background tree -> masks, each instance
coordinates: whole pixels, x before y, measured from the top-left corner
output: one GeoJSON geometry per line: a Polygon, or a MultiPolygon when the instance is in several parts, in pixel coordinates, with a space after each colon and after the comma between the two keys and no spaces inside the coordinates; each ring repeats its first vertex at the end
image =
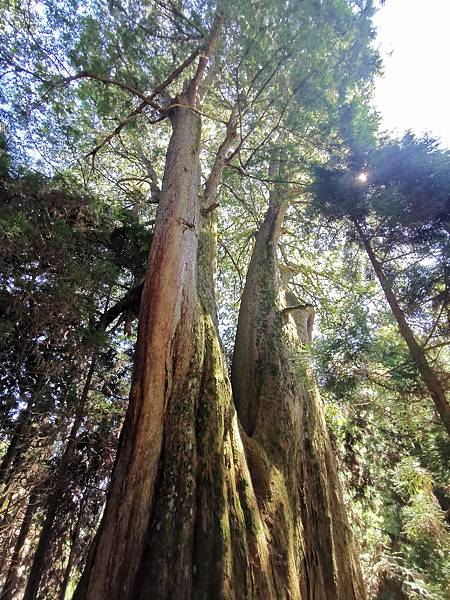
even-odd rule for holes
{"type": "Polygon", "coordinates": [[[450,433],[450,407],[446,395],[448,372],[448,279],[450,187],[448,177],[450,164],[447,152],[439,150],[431,139],[416,140],[410,134],[398,143],[391,142],[373,150],[354,166],[365,171],[330,172],[326,169],[319,170],[319,181],[316,189],[318,201],[330,215],[350,218],[357,235],[365,249],[400,331],[446,430],[450,433]]]}
{"type": "MultiPolygon", "coordinates": [[[[3,597],[11,597],[18,582],[20,561],[27,559],[24,550],[30,532],[43,538],[42,549],[35,563],[35,580],[39,581],[49,564],[48,557],[61,558],[62,573],[65,557],[65,543],[81,502],[85,516],[93,511],[94,523],[102,506],[102,491],[83,487],[78,491],[76,463],[80,460],[80,474],[87,469],[92,486],[108,477],[117,430],[120,424],[123,400],[114,408],[114,403],[121,399],[121,387],[125,384],[127,357],[119,348],[109,350],[105,334],[99,320],[105,306],[119,291],[119,282],[125,283],[128,277],[125,267],[114,261],[119,218],[129,222],[130,217],[118,210],[115,217],[108,214],[103,206],[90,197],[79,197],[65,183],[29,176],[18,179],[8,178],[1,180],[2,207],[0,216],[2,271],[0,292],[2,311],[2,377],[1,381],[2,419],[1,439],[4,450],[1,463],[3,563],[6,575],[3,597]],[[78,438],[81,434],[97,441],[97,448],[86,444],[81,456],[78,438]],[[46,524],[39,534],[41,518],[46,524]],[[93,399],[97,385],[102,386],[93,399]]],[[[58,574],[47,573],[49,593],[54,588],[58,574]]],[[[145,256],[141,254],[135,268],[138,274],[145,256]]],[[[89,538],[89,527],[86,523],[82,536],[89,538]]],[[[128,227],[138,237],[143,231],[128,227]]],[[[79,560],[74,548],[72,562],[79,560]]]]}

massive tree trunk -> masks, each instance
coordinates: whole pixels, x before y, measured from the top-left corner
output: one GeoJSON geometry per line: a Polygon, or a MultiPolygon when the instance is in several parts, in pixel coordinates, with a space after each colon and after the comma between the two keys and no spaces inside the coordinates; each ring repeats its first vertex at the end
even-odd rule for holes
{"type": "Polygon", "coordinates": [[[444,427],[450,437],[450,405],[446,397],[445,391],[437,375],[430,365],[423,350],[417,341],[415,336],[397,300],[391,284],[385,274],[382,264],[378,261],[371,244],[370,239],[359,222],[355,219],[353,222],[382,288],[393,315],[397,323],[399,331],[405,342],[427,388],[444,427]]]}
{"type": "Polygon", "coordinates": [[[171,114],[173,131],[167,154],[165,171],[141,305],[135,365],[130,401],[104,515],[74,599],[79,600],[257,599],[348,600],[364,598],[364,589],[337,482],[336,468],[312,376],[301,358],[301,344],[294,318],[282,310],[283,292],[279,286],[275,252],[278,231],[284,206],[271,207],[257,240],[243,300],[233,372],[241,384],[240,390],[250,390],[253,381],[257,391],[250,401],[239,389],[235,391],[244,429],[236,413],[226,363],[217,332],[214,293],[214,221],[212,196],[233,135],[232,119],[204,195],[205,206],[200,211],[199,182],[200,117],[198,113],[198,93],[217,34],[217,19],[210,43],[188,88],[177,100],[171,114]],[[254,348],[252,329],[241,324],[247,319],[257,325],[260,345],[246,363],[240,357],[239,346],[254,348]],[[245,298],[255,292],[261,301],[253,304],[245,298]],[[258,284],[255,270],[264,275],[258,284]]]}
{"type": "Polygon", "coordinates": [[[321,402],[305,350],[311,339],[312,308],[302,304],[280,279],[277,262],[276,249],[286,205],[275,191],[261,228],[258,232],[242,298],[232,368],[233,393],[240,421],[250,437],[246,443],[248,461],[260,512],[266,525],[266,537],[269,541],[276,583],[274,598],[330,599],[351,599],[365,597],[361,574],[340,491],[335,461],[322,411],[321,402]]]}
{"type": "Polygon", "coordinates": [[[188,588],[192,570],[188,571],[182,563],[190,561],[191,547],[189,532],[194,518],[196,450],[194,414],[199,393],[204,334],[199,313],[196,285],[196,266],[200,220],[200,209],[198,199],[201,120],[196,110],[199,91],[218,32],[216,23],[209,49],[200,60],[197,72],[186,92],[178,97],[170,114],[173,130],[167,153],[165,171],[141,301],[134,371],[130,400],[103,519],[75,597],[99,600],[137,598],[139,583],[142,579],[140,566],[148,554],[146,549],[153,532],[162,534],[170,523],[175,542],[168,538],[158,552],[164,553],[164,544],[173,543],[174,557],[166,556],[166,568],[159,575],[168,578],[167,585],[174,585],[178,591],[188,588]],[[158,510],[158,497],[165,502],[163,519],[157,522],[152,517],[158,510]],[[178,568],[170,572],[174,560],[178,568]],[[179,432],[172,440],[172,429],[179,432]],[[164,455],[172,452],[168,461],[164,455]]]}

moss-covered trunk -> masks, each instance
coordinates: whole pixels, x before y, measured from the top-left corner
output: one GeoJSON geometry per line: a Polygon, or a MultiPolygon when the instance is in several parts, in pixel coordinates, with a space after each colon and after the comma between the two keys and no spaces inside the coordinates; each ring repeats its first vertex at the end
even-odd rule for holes
{"type": "MultiPolygon", "coordinates": [[[[278,280],[275,250],[283,206],[271,206],[256,244],[243,300],[233,372],[242,427],[235,408],[227,368],[217,332],[214,295],[214,220],[210,190],[217,186],[206,186],[204,211],[200,211],[199,182],[200,117],[197,110],[205,58],[210,54],[215,32],[191,82],[172,110],[173,133],[168,149],[165,173],[142,299],[134,376],[129,406],[104,516],[84,573],[75,595],[76,600],[189,600],[362,599],[364,595],[361,578],[339,492],[334,461],[313,380],[301,358],[301,343],[293,318],[282,312],[283,295],[278,280]],[[255,351],[246,361],[240,349],[255,351]]],[[[213,170],[215,179],[223,165],[234,127],[232,120],[213,170]]]]}
{"type": "Polygon", "coordinates": [[[269,546],[277,598],[298,598],[315,600],[358,599],[365,597],[361,573],[340,490],[335,459],[324,420],[320,398],[308,360],[306,348],[310,341],[311,308],[300,303],[281,281],[278,270],[276,248],[286,205],[274,192],[265,219],[257,236],[241,304],[232,369],[233,393],[239,417],[249,436],[246,445],[250,471],[269,546]]]}

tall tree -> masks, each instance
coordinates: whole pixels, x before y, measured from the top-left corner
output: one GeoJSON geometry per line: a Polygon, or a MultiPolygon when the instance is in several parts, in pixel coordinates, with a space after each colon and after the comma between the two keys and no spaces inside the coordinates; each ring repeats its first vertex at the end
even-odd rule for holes
{"type": "Polygon", "coordinates": [[[151,2],[146,12],[133,3],[88,4],[80,16],[56,4],[45,10],[44,26],[55,25],[61,33],[55,37],[47,27],[44,50],[26,35],[21,52],[8,45],[3,54],[11,69],[7,82],[18,74],[36,94],[52,95],[54,111],[30,124],[35,133],[47,120],[47,147],[51,161],[62,161],[49,143],[62,124],[69,139],[90,139],[66,127],[72,110],[80,109],[80,116],[94,108],[105,123],[113,112],[117,125],[90,152],[102,166],[101,150],[113,142],[116,155],[129,160],[127,141],[147,166],[147,188],[158,205],[141,302],[138,335],[130,400],[103,518],[75,595],[76,599],[252,597],[261,598],[361,599],[366,595],[340,491],[335,462],[311,368],[302,359],[302,347],[308,343],[312,314],[280,280],[276,248],[289,198],[301,191],[303,170],[298,160],[303,151],[320,155],[340,136],[335,121],[339,104],[359,95],[377,62],[369,48],[371,3],[338,1],[328,5],[312,1],[301,3],[193,3],[151,2]],[[270,189],[267,211],[258,231],[244,289],[232,369],[233,392],[217,329],[215,278],[218,189],[221,178],[257,180],[262,205],[266,199],[262,190],[270,189]],[[122,134],[128,125],[137,123],[156,147],[151,159],[132,129],[124,143],[122,134]],[[162,122],[160,139],[148,127],[162,122]],[[202,162],[209,167],[201,189],[202,162]],[[203,119],[212,123],[202,131],[203,119]],[[74,42],[66,36],[71,26],[74,42]],[[24,50],[31,46],[31,61],[24,50]],[[160,190],[158,174],[164,171],[160,190]]]}
{"type": "Polygon", "coordinates": [[[316,201],[327,214],[350,219],[357,235],[365,250],[405,342],[446,430],[450,435],[450,405],[447,398],[446,383],[448,376],[443,365],[433,359],[433,345],[429,341],[437,334],[443,335],[444,342],[436,346],[441,349],[447,345],[448,327],[448,287],[450,162],[448,153],[437,148],[433,139],[417,140],[410,134],[398,143],[390,142],[373,149],[366,156],[359,155],[348,171],[319,168],[316,189],[316,201]],[[417,319],[417,333],[408,322],[407,312],[417,319]]]}
{"type": "MultiPolygon", "coordinates": [[[[118,361],[115,350],[104,350],[108,338],[103,329],[126,310],[133,310],[133,304],[124,301],[131,295],[112,305],[100,321],[101,307],[120,289],[118,283],[127,281],[126,267],[139,275],[145,261],[137,242],[135,249],[117,260],[118,237],[143,233],[138,227],[124,226],[117,228],[117,222],[88,196],[79,196],[69,184],[28,176],[19,179],[7,178],[0,181],[2,204],[0,215],[1,264],[0,297],[2,324],[0,351],[2,370],[0,393],[2,412],[0,436],[3,451],[1,463],[2,532],[0,538],[3,561],[3,593],[12,597],[25,575],[24,567],[37,550],[30,578],[37,582],[30,596],[35,597],[39,581],[46,572],[49,589],[57,586],[57,578],[48,573],[56,537],[63,548],[61,554],[64,561],[64,543],[75,512],[82,468],[75,466],[81,459],[90,465],[90,481],[94,483],[108,476],[110,460],[96,467],[89,444],[81,451],[79,438],[86,435],[83,429],[89,424],[89,436],[94,440],[102,424],[87,416],[102,403],[112,411],[111,426],[114,420],[113,402],[95,389],[108,368],[108,384],[119,391],[124,375],[117,376],[113,370],[118,361]],[[93,389],[82,392],[77,381],[85,378],[92,352],[100,356],[93,389]],[[42,540],[35,549],[36,536],[42,540]],[[41,519],[46,525],[40,530],[41,519]],[[92,399],[87,402],[87,391],[92,399]]],[[[95,522],[101,509],[102,493],[89,488],[85,493],[85,508],[95,522]]],[[[112,427],[106,440],[97,439],[96,456],[104,456],[115,442],[117,425],[112,427]]],[[[133,216],[119,210],[116,215],[125,221],[133,216]]],[[[88,537],[93,531],[85,528],[84,536],[88,537]]],[[[149,243],[145,233],[145,246],[149,243]]]]}
{"type": "Polygon", "coordinates": [[[301,382],[296,382],[296,361],[300,338],[291,315],[298,307],[287,307],[281,298],[275,247],[285,208],[284,202],[272,200],[256,243],[244,293],[233,364],[234,396],[244,430],[238,425],[217,332],[213,287],[214,244],[211,210],[215,209],[217,184],[233,138],[234,111],[229,118],[227,132],[207,180],[201,206],[198,189],[202,99],[208,61],[213,59],[225,16],[217,12],[195,73],[173,102],[169,115],[173,130],[166,157],[165,170],[141,305],[137,351],[130,403],[103,520],[75,598],[145,598],[235,596],[261,597],[364,598],[364,589],[339,490],[335,466],[320,407],[305,366],[301,382]],[[248,411],[242,407],[252,386],[256,397],[248,411]],[[256,331],[259,336],[260,353],[251,342],[256,331]],[[283,341],[289,330],[293,343],[283,341]]]}

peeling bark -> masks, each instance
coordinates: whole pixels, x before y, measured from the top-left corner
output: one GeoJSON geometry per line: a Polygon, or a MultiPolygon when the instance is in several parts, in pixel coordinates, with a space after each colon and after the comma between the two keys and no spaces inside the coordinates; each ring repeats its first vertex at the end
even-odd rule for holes
{"type": "MultiPolygon", "coordinates": [[[[177,517],[173,534],[182,548],[173,558],[167,557],[167,562],[187,560],[189,554],[184,533],[193,517],[190,513],[195,486],[188,472],[195,463],[195,447],[192,443],[192,411],[198,391],[198,362],[200,354],[198,344],[196,275],[198,241],[200,226],[200,210],[198,198],[201,121],[196,109],[199,99],[200,87],[217,40],[220,18],[216,18],[205,53],[200,59],[196,73],[185,92],[177,98],[170,114],[173,130],[167,153],[165,170],[141,302],[134,372],[129,405],[104,515],[84,573],[75,595],[75,599],[90,598],[97,600],[135,598],[143,578],[141,565],[148,562],[145,550],[153,526],[152,513],[158,515],[158,502],[160,497],[168,498],[170,486],[180,485],[187,500],[183,503],[183,514],[177,517]],[[173,419],[183,439],[181,447],[186,454],[178,473],[165,458],[165,451],[172,449],[172,439],[169,426],[173,419]],[[180,414],[174,408],[181,406],[187,412],[180,414]]],[[[184,571],[180,563],[176,578],[180,585],[189,587],[191,574],[184,571]]],[[[160,575],[160,588],[168,584],[163,571],[160,575]]]]}

